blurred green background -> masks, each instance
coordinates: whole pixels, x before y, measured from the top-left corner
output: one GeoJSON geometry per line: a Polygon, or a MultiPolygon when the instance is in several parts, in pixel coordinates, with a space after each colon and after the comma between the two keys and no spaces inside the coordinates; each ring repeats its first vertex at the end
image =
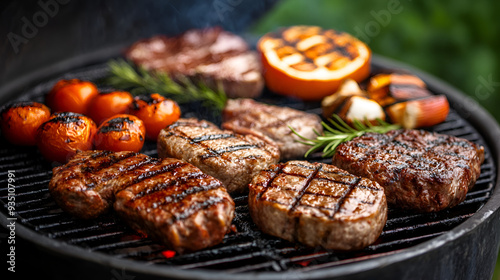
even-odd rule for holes
{"type": "MultiPolygon", "coordinates": [[[[258,36],[283,26],[298,25],[316,25],[350,33],[368,44],[374,53],[401,61],[434,75],[462,91],[488,110],[500,122],[500,112],[497,108],[500,104],[500,21],[497,17],[500,13],[500,1],[486,0],[469,1],[465,0],[420,1],[402,0],[379,1],[363,0],[352,1],[322,0],[311,1],[301,0],[283,0],[250,30],[258,36]]],[[[500,258],[498,259],[493,279],[500,279],[500,258]]]]}
{"type": "Polygon", "coordinates": [[[374,53],[402,61],[442,79],[470,96],[489,111],[499,122],[500,112],[497,108],[500,103],[500,21],[497,17],[500,13],[500,1],[486,0],[469,1],[465,0],[420,1],[402,0],[377,1],[363,0],[352,1],[326,0],[308,1],[304,0],[283,0],[251,29],[254,34],[261,35],[282,26],[305,24],[322,26],[350,33],[367,43],[374,53]]]}

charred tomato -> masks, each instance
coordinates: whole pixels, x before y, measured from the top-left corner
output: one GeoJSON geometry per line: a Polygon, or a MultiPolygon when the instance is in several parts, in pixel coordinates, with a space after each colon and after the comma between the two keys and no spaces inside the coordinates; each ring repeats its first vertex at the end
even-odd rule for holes
{"type": "Polygon", "coordinates": [[[38,128],[36,138],[38,148],[43,156],[50,161],[55,161],[60,163],[64,163],[78,151],[82,151],[91,149],[93,145],[93,138],[97,129],[97,128],[93,120],[83,115],[71,112],[61,112],[54,114],[38,128]]]}
{"type": "Polygon", "coordinates": [[[143,121],[135,116],[126,114],[118,114],[106,120],[100,125],[94,138],[94,144],[96,149],[113,151],[117,152],[122,151],[130,151],[139,152],[142,148],[144,144],[146,130],[143,121]]]}
{"type": "Polygon", "coordinates": [[[84,81],[77,79],[72,79],[68,80],[59,80],[48,94],[46,99],[47,105],[51,108],[53,112],[72,112],[82,114],[86,114],[90,102],[98,93],[97,87],[92,83],[88,81],[84,81]]]}
{"type": "Polygon", "coordinates": [[[24,102],[18,102],[8,105],[1,110],[1,127],[4,137],[10,142],[17,145],[30,146],[36,145],[36,132],[39,126],[50,118],[50,111],[48,107],[38,102],[22,101],[24,102]]]}
{"type": "Polygon", "coordinates": [[[152,140],[156,141],[159,133],[162,129],[178,120],[181,114],[181,110],[176,102],[166,98],[154,92],[153,94],[140,96],[135,97],[130,107],[130,113],[141,119],[144,123],[146,130],[146,138],[152,140]]]}

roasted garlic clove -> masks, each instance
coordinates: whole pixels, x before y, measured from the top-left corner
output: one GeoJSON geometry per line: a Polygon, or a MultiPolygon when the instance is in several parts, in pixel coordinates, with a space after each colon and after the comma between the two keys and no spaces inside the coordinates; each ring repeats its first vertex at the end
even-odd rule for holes
{"type": "Polygon", "coordinates": [[[350,96],[337,114],[345,121],[349,124],[351,124],[356,120],[363,122],[367,121],[373,124],[377,124],[379,119],[381,120],[385,120],[385,114],[381,106],[375,101],[363,96],[350,96]]]}
{"type": "Polygon", "coordinates": [[[348,123],[352,123],[356,119],[362,121],[366,120],[375,123],[377,119],[385,120],[385,114],[381,106],[373,100],[369,99],[364,91],[360,89],[358,83],[353,80],[347,79],[342,84],[339,90],[335,93],[322,99],[322,109],[324,118],[329,118],[334,114],[339,115],[342,119],[348,123]]]}

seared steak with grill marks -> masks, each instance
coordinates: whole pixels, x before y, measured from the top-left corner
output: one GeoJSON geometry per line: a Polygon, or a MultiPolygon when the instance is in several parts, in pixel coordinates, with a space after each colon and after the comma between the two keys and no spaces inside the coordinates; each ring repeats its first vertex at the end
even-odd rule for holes
{"type": "Polygon", "coordinates": [[[464,200],[467,193],[474,185],[480,174],[480,166],[484,159],[484,148],[464,139],[420,130],[396,130],[383,134],[369,133],[339,145],[333,158],[333,164],[352,173],[378,182],[384,189],[389,204],[396,207],[424,212],[438,211],[458,204],[464,200]]]}
{"type": "Polygon", "coordinates": [[[300,138],[292,132],[291,127],[304,137],[312,139],[316,137],[314,130],[320,133],[322,132],[322,126],[319,116],[290,108],[263,104],[250,99],[236,99],[232,100],[228,100],[225,108],[223,112],[223,117],[224,121],[222,125],[224,129],[232,130],[241,134],[251,134],[266,139],[270,138],[277,144],[280,150],[281,159],[302,158],[310,147],[301,143],[297,142],[300,138]]]}
{"type": "Polygon", "coordinates": [[[109,210],[114,202],[114,196],[115,188],[131,180],[141,173],[146,172],[154,163],[156,160],[145,155],[132,152],[86,151],[77,153],[67,164],[53,168],[53,175],[49,185],[49,190],[53,198],[63,210],[77,217],[85,219],[95,218],[109,210]]]}
{"type": "Polygon", "coordinates": [[[140,176],[122,190],[117,193],[114,208],[117,212],[130,226],[138,231],[146,233],[151,238],[159,241],[180,253],[202,249],[220,243],[230,227],[234,214],[234,203],[221,182],[185,161],[169,158],[161,161],[156,169],[144,174],[146,176],[140,176]]]}
{"type": "Polygon", "coordinates": [[[350,174],[332,165],[302,161],[290,161],[286,163],[272,165],[254,178],[250,184],[249,203],[250,212],[253,220],[263,232],[291,241],[297,241],[309,246],[321,246],[328,249],[347,250],[362,249],[375,241],[381,233],[387,219],[387,204],[383,189],[376,182],[350,174]]]}
{"type": "Polygon", "coordinates": [[[181,119],[161,131],[158,137],[158,153],[160,157],[171,157],[185,160],[196,166],[207,173],[222,181],[228,192],[243,192],[247,190],[248,184],[255,175],[269,165],[279,161],[279,151],[277,147],[257,137],[250,135],[240,135],[228,130],[222,130],[208,121],[193,119],[181,119]]]}
{"type": "Polygon", "coordinates": [[[256,52],[250,51],[248,45],[241,37],[218,28],[206,28],[189,30],[179,36],[169,37],[161,35],[138,41],[127,50],[126,58],[147,69],[162,71],[174,76],[181,75],[199,78],[212,88],[217,88],[220,83],[228,97],[256,97],[261,94],[264,84],[259,57],[256,52]]]}
{"type": "Polygon", "coordinates": [[[49,184],[50,193],[61,208],[74,216],[87,219],[96,217],[110,209],[112,205],[121,217],[135,229],[161,242],[180,253],[200,249],[220,243],[230,227],[234,214],[234,203],[221,182],[187,162],[175,159],[156,159],[145,155],[131,152],[86,151],[78,153],[65,165],[54,168],[52,178],[49,184]]]}

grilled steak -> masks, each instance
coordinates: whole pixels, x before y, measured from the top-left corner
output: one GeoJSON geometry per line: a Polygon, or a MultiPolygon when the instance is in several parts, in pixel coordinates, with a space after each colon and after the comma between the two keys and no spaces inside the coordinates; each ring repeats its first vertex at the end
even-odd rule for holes
{"type": "Polygon", "coordinates": [[[62,209],[77,217],[88,219],[94,218],[107,211],[113,206],[120,216],[135,229],[161,242],[180,253],[200,249],[220,243],[231,224],[234,214],[234,203],[220,181],[208,175],[189,163],[175,159],[156,159],[145,155],[132,152],[87,151],[78,153],[65,165],[54,168],[53,176],[49,184],[50,193],[62,209]]]}
{"type": "Polygon", "coordinates": [[[189,163],[176,159],[168,158],[161,161],[157,168],[139,177],[128,186],[117,193],[114,208],[117,212],[130,226],[138,231],[146,233],[151,238],[159,241],[180,253],[202,249],[220,243],[230,227],[234,214],[234,203],[220,181],[204,173],[199,169],[189,163]]]}
{"type": "Polygon", "coordinates": [[[307,138],[315,138],[314,130],[320,133],[322,132],[322,127],[320,118],[316,115],[297,110],[291,108],[268,105],[257,102],[251,99],[235,99],[228,101],[223,113],[223,117],[224,121],[222,125],[223,128],[234,131],[241,134],[251,134],[266,139],[270,138],[278,145],[282,159],[302,158],[310,147],[301,143],[297,142],[300,138],[296,135],[292,133],[291,127],[301,135],[307,138]]]}
{"type": "Polygon", "coordinates": [[[114,196],[115,188],[121,184],[126,183],[136,177],[138,172],[146,172],[155,160],[143,154],[139,154],[132,152],[120,152],[116,153],[105,151],[86,151],[77,153],[67,164],[54,168],[52,178],[49,184],[49,190],[56,203],[65,211],[77,217],[85,219],[95,218],[109,210],[114,202],[114,196]]]}
{"type": "Polygon", "coordinates": [[[279,151],[277,147],[251,135],[240,135],[228,130],[222,130],[210,122],[193,118],[189,119],[180,119],[175,123],[163,129],[158,137],[158,153],[160,157],[171,157],[185,160],[196,166],[207,173],[222,181],[228,192],[243,192],[247,190],[248,184],[255,175],[269,165],[277,162],[279,158],[279,151]]]}
{"type": "Polygon", "coordinates": [[[264,85],[264,81],[261,72],[260,61],[257,54],[249,50],[247,43],[241,37],[218,28],[192,29],[176,37],[157,36],[139,41],[132,45],[126,53],[126,57],[138,65],[150,69],[162,71],[170,74],[174,77],[179,74],[199,78],[211,87],[217,88],[218,83],[222,83],[223,89],[229,97],[255,97],[261,94],[264,85]]]}
{"type": "Polygon", "coordinates": [[[484,159],[484,148],[464,139],[420,130],[396,130],[383,134],[369,133],[339,145],[333,158],[333,164],[352,173],[378,182],[384,189],[389,204],[396,207],[424,212],[438,211],[458,204],[464,200],[467,192],[472,188],[480,174],[480,166],[484,159]]]}
{"type": "Polygon", "coordinates": [[[360,249],[374,242],[381,233],[387,219],[387,204],[383,189],[377,183],[367,179],[352,175],[332,165],[302,161],[288,161],[290,162],[272,165],[254,178],[250,185],[249,206],[252,219],[263,232],[291,241],[297,241],[309,246],[321,246],[328,249],[347,250],[360,249]]]}

